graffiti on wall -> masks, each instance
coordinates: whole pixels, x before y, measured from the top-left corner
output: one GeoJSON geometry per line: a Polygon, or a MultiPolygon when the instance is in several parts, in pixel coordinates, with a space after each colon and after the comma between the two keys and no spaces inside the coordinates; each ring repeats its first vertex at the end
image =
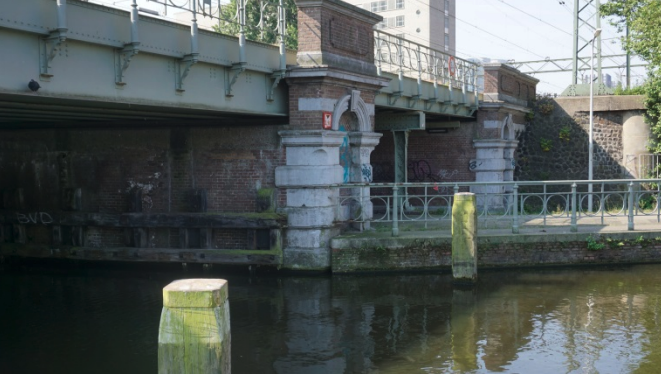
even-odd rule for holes
{"type": "Polygon", "coordinates": [[[430,164],[425,160],[416,160],[408,162],[408,182],[435,182],[439,181],[439,178],[435,176],[432,172],[430,164]]]}
{"type": "Polygon", "coordinates": [[[450,180],[460,173],[457,169],[450,170],[448,169],[440,169],[434,172],[428,161],[424,160],[413,160],[408,163],[408,182],[438,182],[450,180]]]}
{"type": "Polygon", "coordinates": [[[372,166],[369,164],[362,164],[361,167],[362,178],[362,182],[369,183],[373,182],[373,177],[372,166]]]}
{"type": "Polygon", "coordinates": [[[16,212],[16,217],[17,221],[21,224],[40,224],[47,225],[53,223],[54,220],[51,215],[45,212],[39,212],[29,213],[25,214],[16,212]]]}
{"type": "MultiPolygon", "coordinates": [[[[344,137],[339,151],[340,153],[340,164],[343,169],[343,183],[348,183],[352,180],[351,169],[351,149],[350,149],[348,133],[344,137]]],[[[346,131],[344,125],[341,125],[339,129],[342,131],[346,131]]]]}

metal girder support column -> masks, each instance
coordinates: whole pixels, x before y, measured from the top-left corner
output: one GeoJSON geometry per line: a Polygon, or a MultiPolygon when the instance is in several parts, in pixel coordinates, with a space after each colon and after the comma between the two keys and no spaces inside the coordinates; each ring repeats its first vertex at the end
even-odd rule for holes
{"type": "Polygon", "coordinates": [[[124,78],[124,73],[128,68],[133,57],[139,53],[139,47],[140,43],[139,39],[138,24],[139,18],[138,11],[137,0],[132,0],[130,20],[131,20],[131,42],[125,45],[123,49],[118,49],[114,51],[115,77],[115,81],[116,85],[121,86],[125,85],[124,78]]]}
{"type": "Polygon", "coordinates": [[[199,61],[198,37],[199,33],[198,34],[197,15],[196,2],[193,1],[191,29],[191,53],[186,55],[181,59],[175,63],[175,88],[178,94],[184,93],[183,83],[193,65],[199,61]]]}
{"type": "Polygon", "coordinates": [[[392,131],[394,140],[395,170],[395,178],[394,182],[399,183],[403,183],[407,181],[407,158],[408,136],[411,130],[425,130],[426,117],[424,112],[409,112],[411,113],[398,114],[377,115],[375,122],[376,131],[392,131]]]}
{"type": "Polygon", "coordinates": [[[50,64],[61,49],[60,45],[66,41],[68,32],[67,19],[67,4],[66,0],[57,0],[57,29],[50,31],[48,36],[39,39],[40,53],[40,79],[47,80],[54,75],[50,71],[50,64]]]}
{"type": "Polygon", "coordinates": [[[272,73],[270,77],[271,81],[270,89],[267,93],[267,101],[272,102],[274,99],[274,91],[278,84],[286,76],[286,44],[285,46],[286,22],[284,0],[279,0],[278,13],[278,24],[280,61],[280,70],[272,73]]]}
{"type": "Polygon", "coordinates": [[[395,183],[405,183],[407,180],[407,154],[409,131],[393,131],[394,144],[395,166],[395,183]]]}
{"type": "MultiPolygon", "coordinates": [[[[408,179],[407,175],[408,163],[407,165],[408,159],[407,153],[408,149],[408,139],[410,131],[393,131],[394,144],[395,148],[394,152],[395,158],[395,183],[406,183],[408,179]]],[[[409,200],[404,196],[407,196],[407,189],[400,190],[400,194],[393,203],[397,205],[399,211],[403,211],[404,209],[402,202],[409,200]]],[[[392,211],[395,216],[397,211],[392,211]]]]}
{"type": "Polygon", "coordinates": [[[239,0],[237,3],[237,15],[239,23],[239,62],[233,63],[231,68],[225,68],[225,94],[228,98],[234,96],[231,89],[237,80],[239,75],[243,73],[246,69],[246,37],[245,33],[246,19],[246,0],[239,0]]]}

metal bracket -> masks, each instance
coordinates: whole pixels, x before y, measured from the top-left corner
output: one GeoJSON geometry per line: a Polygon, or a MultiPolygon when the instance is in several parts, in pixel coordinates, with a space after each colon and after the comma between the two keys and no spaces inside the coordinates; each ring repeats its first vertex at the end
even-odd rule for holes
{"type": "Polygon", "coordinates": [[[430,111],[433,106],[437,103],[437,99],[438,98],[434,97],[426,100],[426,103],[423,103],[423,107],[425,111],[430,111]]]}
{"type": "Polygon", "coordinates": [[[463,94],[460,94],[459,100],[457,104],[460,105],[466,105],[468,101],[465,93],[461,93],[463,94]]]}
{"type": "Polygon", "coordinates": [[[407,107],[409,108],[413,108],[420,99],[420,95],[414,95],[408,99],[407,107]]]}
{"type": "Polygon", "coordinates": [[[116,85],[122,86],[126,84],[123,80],[123,75],[127,68],[128,68],[132,58],[139,53],[139,43],[132,43],[128,44],[121,50],[117,49],[114,51],[115,63],[115,81],[116,85]]]}
{"type": "Polygon", "coordinates": [[[388,104],[392,106],[394,106],[400,97],[402,97],[402,91],[397,91],[390,94],[388,96],[388,104]]]}
{"type": "Polygon", "coordinates": [[[225,86],[226,96],[230,97],[234,96],[232,93],[232,87],[236,82],[240,74],[244,72],[246,63],[244,62],[233,63],[231,68],[225,68],[225,86]]]}
{"type": "Polygon", "coordinates": [[[49,36],[39,39],[40,49],[40,76],[44,78],[49,78],[53,76],[49,71],[50,63],[55,57],[60,48],[59,48],[62,43],[66,41],[67,29],[59,29],[50,32],[49,36]]]}
{"type": "Polygon", "coordinates": [[[459,113],[459,111],[463,108],[472,109],[472,106],[468,105],[465,104],[467,103],[458,103],[454,108],[454,112],[455,114],[459,113]]]}
{"type": "Polygon", "coordinates": [[[174,66],[175,68],[175,80],[176,78],[175,87],[177,92],[181,93],[185,91],[183,87],[183,83],[189,72],[192,66],[198,62],[198,53],[193,53],[184,56],[180,61],[175,62],[174,66]]]}
{"type": "MultiPolygon", "coordinates": [[[[267,101],[271,102],[274,101],[274,91],[276,87],[277,87],[279,83],[285,76],[285,72],[284,70],[280,70],[273,73],[272,73],[270,77],[273,81],[270,87],[270,89],[267,93],[267,101]]],[[[268,78],[267,81],[268,83],[268,78]]]]}

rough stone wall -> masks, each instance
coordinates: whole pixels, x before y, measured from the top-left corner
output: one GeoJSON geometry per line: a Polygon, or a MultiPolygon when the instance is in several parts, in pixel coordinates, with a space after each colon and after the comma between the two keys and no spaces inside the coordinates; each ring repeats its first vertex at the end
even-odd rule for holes
{"type": "MultiPolygon", "coordinates": [[[[595,250],[588,249],[588,243],[584,234],[574,234],[570,237],[560,238],[553,240],[540,240],[533,236],[522,236],[495,238],[479,237],[478,242],[478,268],[517,267],[592,264],[631,263],[652,263],[661,261],[661,241],[656,233],[636,233],[634,234],[615,234],[611,237],[596,238],[598,244],[603,244],[602,248],[595,250]]],[[[332,270],[336,273],[366,271],[447,270],[451,267],[452,244],[450,238],[433,239],[418,239],[398,240],[396,244],[392,239],[385,240],[373,239],[366,245],[356,243],[350,244],[332,240],[332,270]]]]}
{"type": "MultiPolygon", "coordinates": [[[[520,143],[516,153],[517,165],[515,172],[515,180],[568,180],[577,179],[584,180],[588,178],[589,107],[581,108],[563,106],[562,99],[542,98],[535,103],[533,120],[529,121],[520,139],[520,143]]],[[[622,156],[622,137],[623,111],[594,111],[594,140],[593,167],[594,179],[615,179],[623,177],[622,156]]]]}
{"type": "MultiPolygon", "coordinates": [[[[197,190],[206,190],[208,212],[257,212],[257,189],[274,187],[274,169],[285,162],[277,131],[283,128],[275,126],[213,127],[78,129],[0,130],[0,191],[8,196],[18,189],[23,191],[23,203],[19,205],[0,202],[0,209],[15,211],[23,214],[38,212],[51,213],[66,210],[63,196],[66,189],[81,188],[80,212],[117,214],[135,211],[135,200],[140,199],[141,213],[179,213],[200,211],[193,206],[193,193],[197,190]]],[[[122,228],[87,227],[83,245],[94,247],[116,247],[126,245],[122,228]]],[[[246,230],[214,230],[214,248],[229,248],[240,249],[246,246],[246,230]]],[[[179,229],[158,228],[149,230],[148,247],[175,248],[179,246],[179,229]]],[[[29,225],[26,234],[34,243],[49,242],[49,233],[41,235],[39,226],[29,225]]]]}

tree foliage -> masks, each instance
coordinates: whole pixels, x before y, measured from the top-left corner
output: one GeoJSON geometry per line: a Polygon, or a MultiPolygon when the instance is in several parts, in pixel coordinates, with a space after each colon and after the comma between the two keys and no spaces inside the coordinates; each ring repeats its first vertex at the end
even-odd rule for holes
{"type": "Polygon", "coordinates": [[[648,78],[643,87],[647,112],[647,120],[651,126],[653,135],[649,149],[656,154],[661,154],[661,19],[661,0],[611,0],[601,6],[600,11],[605,17],[612,17],[611,23],[617,27],[620,32],[628,26],[629,30],[629,37],[623,37],[623,45],[626,50],[641,57],[649,63],[648,70],[648,78]]]}
{"type": "MultiPolygon", "coordinates": [[[[280,43],[278,29],[278,8],[279,0],[246,0],[246,24],[244,28],[246,39],[271,44],[280,43]]],[[[220,16],[223,20],[220,25],[214,27],[216,31],[225,34],[238,36],[240,28],[237,13],[237,0],[230,0],[230,2],[222,6],[220,16]]],[[[286,48],[293,49],[297,49],[297,8],[294,0],[285,0],[284,3],[286,22],[285,43],[286,48]]]]}

